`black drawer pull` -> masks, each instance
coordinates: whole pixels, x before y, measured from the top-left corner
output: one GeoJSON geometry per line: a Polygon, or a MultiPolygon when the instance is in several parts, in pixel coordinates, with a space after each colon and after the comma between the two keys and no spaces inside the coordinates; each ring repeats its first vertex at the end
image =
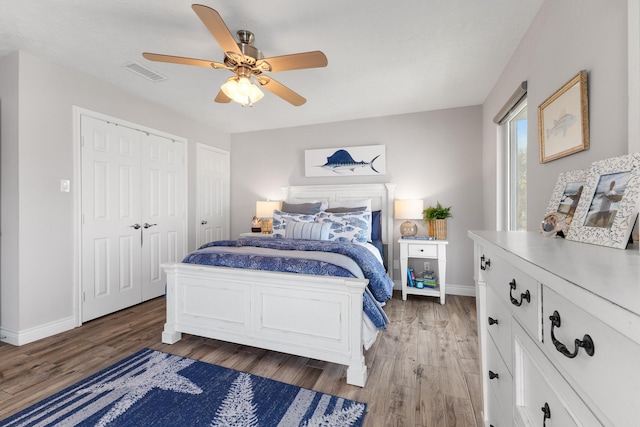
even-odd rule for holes
{"type": "Polygon", "coordinates": [[[481,270],[487,270],[490,266],[490,259],[486,258],[486,260],[484,255],[482,255],[480,259],[480,266],[481,270]]]}
{"type": "Polygon", "coordinates": [[[593,356],[595,350],[592,338],[587,334],[585,334],[582,340],[575,339],[575,350],[570,353],[565,345],[557,340],[554,334],[554,328],[559,328],[561,325],[561,320],[558,311],[554,311],[553,315],[548,318],[551,320],[551,339],[558,352],[569,358],[574,358],[578,353],[580,347],[583,347],[588,356],[593,356]]]}
{"type": "Polygon", "coordinates": [[[525,293],[521,293],[520,295],[520,299],[519,301],[513,297],[512,292],[512,291],[516,289],[516,279],[511,279],[513,280],[509,282],[510,288],[510,299],[512,304],[516,306],[521,306],[523,302],[523,300],[526,300],[528,304],[529,303],[531,298],[529,290],[526,290],[525,293]]]}
{"type": "Polygon", "coordinates": [[[547,426],[546,425],[546,420],[551,418],[550,410],[549,406],[547,402],[546,401],[544,405],[541,409],[544,415],[543,422],[543,427],[547,426]]]}
{"type": "Polygon", "coordinates": [[[499,324],[499,321],[498,320],[491,317],[488,317],[488,324],[490,325],[499,324]]]}
{"type": "Polygon", "coordinates": [[[494,372],[490,370],[489,373],[489,378],[490,380],[495,379],[499,379],[499,375],[498,373],[494,373],[494,372]]]}

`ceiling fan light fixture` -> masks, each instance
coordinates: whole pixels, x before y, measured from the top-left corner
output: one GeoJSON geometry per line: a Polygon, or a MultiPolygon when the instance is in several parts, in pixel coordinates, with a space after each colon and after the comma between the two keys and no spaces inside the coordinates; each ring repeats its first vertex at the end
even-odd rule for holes
{"type": "Polygon", "coordinates": [[[247,105],[251,106],[256,102],[263,98],[264,93],[246,77],[242,76],[235,76],[230,78],[220,87],[224,94],[232,100],[244,106],[247,105]]]}

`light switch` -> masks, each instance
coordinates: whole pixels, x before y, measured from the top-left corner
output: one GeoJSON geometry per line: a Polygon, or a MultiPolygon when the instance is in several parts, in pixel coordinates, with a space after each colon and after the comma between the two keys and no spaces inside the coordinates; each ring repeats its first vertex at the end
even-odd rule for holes
{"type": "Polygon", "coordinates": [[[61,179],[60,184],[60,191],[63,192],[70,192],[70,181],[65,179],[61,179]]]}

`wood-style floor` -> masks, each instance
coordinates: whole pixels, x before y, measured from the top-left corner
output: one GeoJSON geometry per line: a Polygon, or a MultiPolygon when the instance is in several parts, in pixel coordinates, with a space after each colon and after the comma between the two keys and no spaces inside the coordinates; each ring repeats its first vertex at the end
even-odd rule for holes
{"type": "Polygon", "coordinates": [[[366,363],[369,368],[369,378],[365,388],[346,385],[346,367],[320,361],[187,335],[175,345],[161,344],[161,334],[164,321],[165,299],[159,298],[87,323],[71,331],[19,347],[0,343],[0,420],[80,380],[145,347],[215,364],[367,403],[368,407],[364,426],[411,426],[420,427],[443,426],[481,426],[479,358],[477,344],[475,301],[472,297],[447,296],[446,305],[440,305],[437,298],[411,296],[403,302],[398,293],[384,308],[392,321],[388,330],[381,334],[372,348],[366,352],[366,363]]]}

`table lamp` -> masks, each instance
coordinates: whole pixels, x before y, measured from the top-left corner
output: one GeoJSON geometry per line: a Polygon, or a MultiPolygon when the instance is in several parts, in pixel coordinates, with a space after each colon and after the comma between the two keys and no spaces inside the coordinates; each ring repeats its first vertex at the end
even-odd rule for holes
{"type": "Polygon", "coordinates": [[[270,234],[272,231],[273,215],[273,211],[280,208],[280,201],[256,201],[256,216],[261,219],[261,232],[264,234],[270,234]]]}
{"type": "Polygon", "coordinates": [[[395,218],[400,219],[406,219],[400,226],[400,232],[402,236],[415,236],[417,233],[417,225],[409,220],[412,219],[423,219],[423,200],[395,200],[394,203],[395,218]]]}

